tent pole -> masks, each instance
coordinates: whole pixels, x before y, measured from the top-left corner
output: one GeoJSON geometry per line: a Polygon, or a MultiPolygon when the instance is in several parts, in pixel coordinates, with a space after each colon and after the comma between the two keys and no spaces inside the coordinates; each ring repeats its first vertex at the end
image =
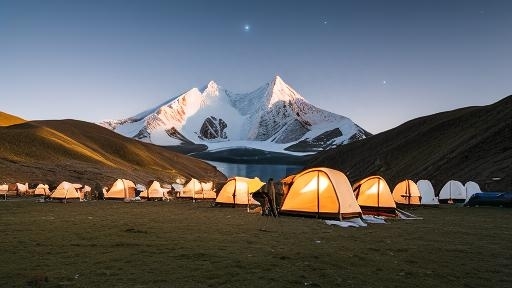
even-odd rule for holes
{"type": "Polygon", "coordinates": [[[451,185],[449,185],[450,199],[448,200],[452,200],[452,194],[451,189],[452,183],[451,180],[449,184],[451,185]]]}
{"type": "Polygon", "coordinates": [[[123,186],[124,195],[125,201],[128,197],[127,196],[126,185],[124,179],[121,179],[123,186]]]}
{"type": "Polygon", "coordinates": [[[193,183],[193,189],[192,193],[193,199],[193,203],[195,203],[195,180],[193,183]]]}
{"type": "Polygon", "coordinates": [[[320,202],[319,192],[320,184],[319,186],[320,178],[320,172],[317,172],[317,190],[316,188],[317,192],[317,218],[320,218],[320,205],[319,200],[320,202]]]}
{"type": "Polygon", "coordinates": [[[411,192],[411,187],[410,185],[412,184],[410,184],[412,180],[410,182],[408,179],[408,187],[407,185],[408,189],[408,195],[409,195],[408,199],[409,205],[411,205],[411,201],[412,197],[411,192]]]}
{"type": "Polygon", "coordinates": [[[234,181],[235,183],[233,193],[232,195],[233,199],[233,208],[237,207],[236,206],[236,185],[237,187],[236,177],[234,181]]]}
{"type": "Polygon", "coordinates": [[[377,192],[377,207],[380,208],[380,178],[378,178],[378,182],[377,185],[378,183],[377,192]]]}

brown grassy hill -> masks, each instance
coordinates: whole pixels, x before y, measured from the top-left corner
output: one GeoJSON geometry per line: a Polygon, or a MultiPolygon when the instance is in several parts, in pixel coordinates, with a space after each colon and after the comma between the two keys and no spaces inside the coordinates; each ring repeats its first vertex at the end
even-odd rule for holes
{"type": "Polygon", "coordinates": [[[414,119],[395,128],[362,140],[319,153],[309,166],[324,166],[338,169],[347,173],[352,182],[374,174],[383,176],[388,182],[392,189],[396,183],[406,178],[414,180],[430,179],[438,192],[449,179],[459,180],[463,183],[470,180],[477,182],[484,191],[512,191],[512,96],[508,96],[500,101],[488,106],[464,108],[414,119]]]}
{"type": "Polygon", "coordinates": [[[19,117],[6,113],[0,111],[0,126],[6,126],[23,123],[27,121],[19,117]]]}
{"type": "Polygon", "coordinates": [[[0,148],[0,182],[36,182],[57,183],[64,180],[91,185],[108,185],[118,178],[127,178],[142,184],[153,179],[170,183],[180,176],[221,181],[226,177],[212,165],[194,158],[170,151],[164,148],[125,137],[95,124],[74,120],[49,120],[47,121],[32,121],[0,128],[0,137],[2,141],[0,148]]]}

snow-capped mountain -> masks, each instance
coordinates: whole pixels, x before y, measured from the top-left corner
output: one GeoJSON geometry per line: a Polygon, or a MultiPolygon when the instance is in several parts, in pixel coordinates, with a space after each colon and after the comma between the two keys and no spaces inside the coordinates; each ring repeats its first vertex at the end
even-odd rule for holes
{"type": "Polygon", "coordinates": [[[104,121],[99,124],[125,136],[164,146],[190,144],[206,144],[209,151],[233,147],[250,147],[271,151],[309,153],[333,147],[366,137],[370,134],[347,118],[318,108],[309,103],[277,75],[272,81],[249,93],[234,93],[221,87],[212,81],[202,89],[194,88],[156,107],[126,119],[104,121]]]}

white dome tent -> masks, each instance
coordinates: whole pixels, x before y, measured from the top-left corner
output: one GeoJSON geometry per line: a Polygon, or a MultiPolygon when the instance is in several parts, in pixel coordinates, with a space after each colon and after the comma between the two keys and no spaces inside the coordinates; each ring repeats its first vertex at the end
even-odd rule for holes
{"type": "Polygon", "coordinates": [[[471,196],[477,193],[481,193],[482,192],[479,186],[476,182],[471,181],[467,181],[469,182],[466,182],[465,187],[464,185],[466,192],[466,203],[471,197],[471,196]]]}
{"type": "Polygon", "coordinates": [[[450,204],[457,203],[464,203],[466,200],[466,190],[464,186],[461,182],[453,180],[450,180],[444,185],[439,194],[439,198],[438,198],[440,203],[446,203],[450,204]]]}
{"type": "Polygon", "coordinates": [[[417,185],[421,195],[421,205],[438,205],[439,203],[438,199],[435,195],[435,192],[433,187],[430,181],[428,180],[418,180],[417,185]]]}

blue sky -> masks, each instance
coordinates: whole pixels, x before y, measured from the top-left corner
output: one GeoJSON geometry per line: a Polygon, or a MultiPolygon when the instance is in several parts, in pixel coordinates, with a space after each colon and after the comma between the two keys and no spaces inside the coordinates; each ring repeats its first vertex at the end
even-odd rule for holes
{"type": "Polygon", "coordinates": [[[234,92],[250,92],[279,75],[311,103],[318,107],[349,117],[371,133],[377,133],[394,127],[413,118],[465,106],[490,104],[512,93],[512,1],[395,1],[391,0],[325,1],[170,1],[110,1],[54,1],[0,1],[0,110],[29,119],[57,119],[72,118],[94,122],[131,116],[194,87],[202,87],[211,80],[234,92]]]}

